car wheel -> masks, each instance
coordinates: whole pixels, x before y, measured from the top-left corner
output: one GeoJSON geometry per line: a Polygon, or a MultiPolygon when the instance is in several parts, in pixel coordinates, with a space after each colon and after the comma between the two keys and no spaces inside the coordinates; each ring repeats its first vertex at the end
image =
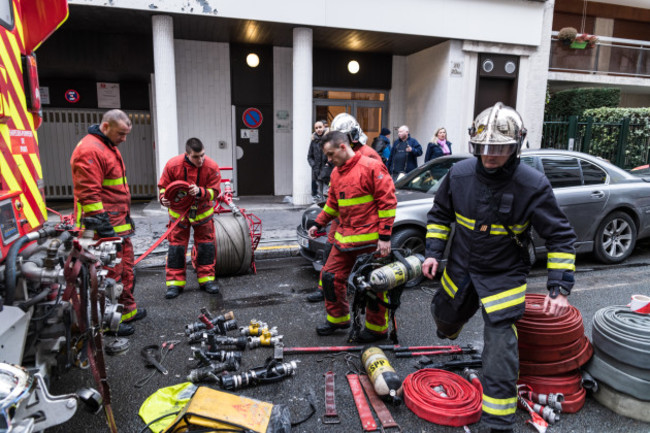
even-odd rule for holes
{"type": "Polygon", "coordinates": [[[424,255],[425,251],[425,236],[421,231],[415,228],[410,227],[408,228],[399,229],[391,236],[391,247],[403,249],[407,248],[410,249],[412,254],[416,254],[416,253],[424,255]]]}
{"type": "Polygon", "coordinates": [[[635,246],[637,234],[637,228],[631,217],[625,213],[620,211],[609,214],[600,224],[597,230],[594,245],[594,254],[599,261],[609,264],[620,263],[630,256],[635,246]]]}

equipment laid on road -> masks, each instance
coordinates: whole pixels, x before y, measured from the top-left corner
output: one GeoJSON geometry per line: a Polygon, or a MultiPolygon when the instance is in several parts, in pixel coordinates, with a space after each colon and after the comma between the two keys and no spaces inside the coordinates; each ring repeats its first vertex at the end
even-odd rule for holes
{"type": "Polygon", "coordinates": [[[401,396],[402,392],[402,382],[398,375],[390,364],[384,352],[379,348],[375,346],[370,346],[363,351],[361,355],[361,362],[364,368],[371,380],[376,393],[383,398],[390,400],[393,404],[397,405],[402,402],[401,396]]]}
{"type": "Polygon", "coordinates": [[[579,311],[573,306],[569,306],[568,310],[560,316],[550,316],[544,313],[543,308],[545,296],[540,294],[526,294],[525,311],[523,316],[516,324],[518,335],[518,340],[520,363],[520,374],[525,375],[539,375],[544,376],[555,375],[569,372],[579,368],[589,360],[593,353],[593,347],[585,335],[582,317],[579,311]]]}
{"type": "Polygon", "coordinates": [[[262,384],[274,383],[285,379],[295,374],[297,369],[297,363],[300,361],[292,361],[281,363],[271,359],[264,365],[239,374],[225,374],[220,377],[220,384],[222,388],[229,390],[235,390],[244,387],[262,384]]]}
{"type": "Polygon", "coordinates": [[[190,400],[181,411],[173,422],[165,429],[163,433],[180,433],[196,430],[198,426],[203,432],[207,428],[211,431],[244,431],[258,433],[285,433],[291,431],[291,422],[289,409],[283,405],[277,405],[216,390],[205,387],[199,387],[190,400]]]}
{"type": "Polygon", "coordinates": [[[463,377],[449,371],[426,368],[410,374],[404,379],[404,399],[407,407],[420,418],[436,424],[459,427],[478,422],[481,418],[483,389],[475,371],[465,369],[463,377]]]}
{"type": "Polygon", "coordinates": [[[635,313],[644,314],[650,314],[650,297],[643,295],[636,294],[638,295],[632,295],[630,304],[626,305],[631,308],[629,309],[635,313]]]}
{"type": "Polygon", "coordinates": [[[522,375],[519,377],[518,384],[527,386],[530,393],[523,394],[525,398],[544,405],[548,405],[567,413],[576,413],[584,406],[586,394],[586,391],[582,385],[582,376],[577,370],[572,372],[559,375],[551,376],[522,375]],[[552,396],[555,395],[555,400],[552,396]]]}
{"type": "Polygon", "coordinates": [[[349,338],[349,342],[354,342],[358,340],[358,336],[363,328],[361,317],[367,303],[378,304],[387,308],[392,326],[390,337],[394,344],[398,344],[397,329],[395,318],[395,312],[400,305],[401,294],[406,283],[422,278],[422,271],[421,266],[424,259],[420,254],[411,255],[410,250],[393,249],[388,257],[376,258],[376,252],[359,255],[348,277],[348,290],[355,294],[351,309],[352,315],[352,327],[349,338]],[[384,302],[378,294],[385,294],[389,302],[384,302]]]}
{"type": "Polygon", "coordinates": [[[476,350],[471,344],[464,346],[453,345],[441,346],[433,346],[429,349],[409,351],[396,351],[395,355],[397,358],[401,358],[421,356],[427,356],[449,354],[471,354],[476,352],[476,350]]]}
{"type": "MultiPolygon", "coordinates": [[[[301,347],[283,347],[284,354],[312,354],[319,353],[342,352],[361,352],[368,346],[362,346],[323,346],[301,347]]],[[[471,348],[471,345],[462,347],[453,345],[449,346],[411,346],[389,345],[376,345],[379,349],[386,351],[392,351],[396,353],[406,352],[411,353],[415,351],[430,351],[450,349],[454,351],[458,349],[471,348]]]]}
{"type": "Polygon", "coordinates": [[[235,320],[234,312],[230,311],[224,314],[213,317],[211,313],[205,308],[201,308],[201,313],[198,317],[199,321],[185,325],[185,332],[187,336],[200,331],[208,329],[212,329],[216,326],[222,328],[224,323],[235,320]]]}
{"type": "Polygon", "coordinates": [[[240,365],[239,361],[235,358],[230,358],[223,362],[217,363],[211,362],[201,367],[191,370],[187,377],[188,380],[194,383],[209,382],[220,383],[219,373],[226,371],[236,371],[240,365]]]}
{"type": "Polygon", "coordinates": [[[480,354],[478,355],[474,355],[469,359],[459,359],[455,357],[448,361],[444,362],[434,362],[425,356],[418,360],[415,366],[419,369],[427,368],[445,370],[462,370],[466,368],[472,369],[481,368],[482,366],[482,359],[480,354]]]}
{"type": "MultiPolygon", "coordinates": [[[[604,405],[622,415],[629,416],[630,411],[625,409],[622,402],[629,401],[632,406],[640,408],[644,406],[646,415],[650,409],[650,315],[636,312],[625,306],[608,306],[597,311],[593,319],[592,336],[595,352],[593,357],[585,367],[586,371],[598,381],[599,390],[594,393],[594,397],[604,405]],[[608,388],[602,390],[604,384],[608,388]]],[[[647,421],[647,416],[638,415],[630,417],[647,421]]]]}
{"type": "Polygon", "coordinates": [[[340,419],[336,410],[335,395],[335,373],[330,370],[325,373],[325,413],[323,417],[323,424],[340,424],[340,419]]]}

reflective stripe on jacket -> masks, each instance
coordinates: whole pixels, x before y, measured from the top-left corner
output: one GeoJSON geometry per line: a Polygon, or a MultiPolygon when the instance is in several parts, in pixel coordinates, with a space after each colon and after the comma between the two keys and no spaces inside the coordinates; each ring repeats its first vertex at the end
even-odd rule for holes
{"type": "Polygon", "coordinates": [[[342,251],[355,249],[374,244],[379,240],[390,240],[397,202],[393,182],[385,166],[382,162],[363,156],[358,152],[342,166],[333,171],[327,202],[323,210],[316,219],[317,223],[324,226],[333,218],[338,217],[340,223],[337,227],[334,236],[336,246],[342,251]]]}
{"type": "MultiPolygon", "coordinates": [[[[216,162],[210,158],[206,156],[202,167],[197,167],[188,160],[185,154],[181,154],[170,159],[166,164],[158,184],[160,198],[164,197],[164,192],[166,188],[172,181],[183,180],[191,184],[197,185],[200,189],[200,194],[198,197],[198,205],[195,217],[189,219],[191,223],[196,223],[206,219],[213,215],[215,202],[220,193],[220,183],[221,177],[219,168],[216,162]]],[[[171,218],[176,219],[182,216],[170,208],[168,211],[171,218]]]]}
{"type": "Polygon", "coordinates": [[[572,227],[558,205],[549,182],[543,174],[525,165],[518,165],[511,180],[491,187],[491,191],[478,177],[476,171],[477,160],[473,158],[455,164],[442,182],[436,194],[434,204],[427,217],[426,257],[442,258],[453,222],[455,231],[441,284],[448,296],[459,302],[464,298],[463,291],[473,283],[484,308],[493,322],[523,315],[527,276],[530,268],[522,261],[521,250],[508,234],[495,212],[497,210],[512,232],[518,235],[523,234],[531,227],[545,240],[548,253],[548,287],[558,285],[570,290],[574,285],[575,255],[574,244],[576,237],[572,227]]]}
{"type": "Polygon", "coordinates": [[[89,133],[78,143],[73,152],[70,160],[74,192],[74,203],[75,221],[78,228],[83,226],[82,220],[83,216],[90,216],[107,212],[111,224],[118,235],[127,235],[133,232],[129,216],[131,196],[127,180],[125,166],[119,150],[100,131],[96,124],[89,128],[89,133]]]}

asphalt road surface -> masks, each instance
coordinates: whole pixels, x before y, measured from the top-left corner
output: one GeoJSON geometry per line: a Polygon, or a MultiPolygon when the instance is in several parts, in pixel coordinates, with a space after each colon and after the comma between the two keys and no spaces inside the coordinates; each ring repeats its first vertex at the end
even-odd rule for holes
{"type": "MultiPolygon", "coordinates": [[[[113,399],[113,409],[119,432],[134,433],[143,430],[144,422],[137,416],[140,406],[148,396],[160,388],[186,381],[186,376],[194,363],[189,345],[185,340],[171,352],[164,363],[169,370],[169,375],[156,374],[148,384],[138,390],[132,385],[148,373],[140,357],[140,349],[144,346],[174,339],[184,340],[184,325],[196,320],[201,307],[207,307],[213,314],[221,314],[232,309],[240,326],[248,324],[251,319],[258,319],[278,328],[286,346],[342,345],[346,343],[346,334],[342,333],[327,337],[317,337],[315,327],[325,320],[323,303],[313,304],[305,302],[305,295],[315,288],[318,275],[306,261],[296,257],[258,262],[256,274],[220,279],[221,293],[215,296],[198,291],[194,274],[188,273],[188,289],[176,300],[164,300],[164,268],[138,270],[135,296],[140,305],[147,308],[149,317],[136,324],[136,334],[130,337],[130,349],[123,355],[108,357],[108,373],[113,399]]],[[[361,425],[345,375],[351,368],[342,356],[296,355],[285,356],[285,360],[300,360],[296,375],[279,383],[238,390],[236,394],[288,406],[294,420],[303,418],[310,410],[305,396],[311,391],[316,397],[317,413],[302,425],[294,428],[292,432],[362,432],[361,425]],[[342,424],[325,426],[322,421],[324,410],[324,373],[331,369],[336,373],[336,403],[342,424]]],[[[597,310],[606,306],[627,304],[633,293],[649,294],[650,252],[643,244],[623,266],[603,266],[591,262],[588,256],[578,258],[577,285],[569,300],[582,312],[586,334],[591,337],[591,320],[597,310]]],[[[428,281],[420,287],[405,290],[398,314],[400,345],[425,345],[448,344],[436,338],[429,308],[432,294],[439,284],[428,281]]],[[[548,432],[650,432],[650,425],[617,415],[599,404],[592,398],[588,398],[585,407],[576,414],[562,414],[559,424],[549,427],[548,432]]],[[[462,432],[463,428],[438,426],[418,418],[405,405],[389,408],[404,432],[462,432]]],[[[54,432],[96,432],[109,431],[102,413],[94,415],[80,408],[72,421],[50,430],[54,432]]],[[[72,392],[83,386],[94,386],[90,371],[74,369],[52,382],[52,394],[72,392]]],[[[482,346],[482,319],[478,313],[467,325],[456,343],[482,346]]],[[[266,358],[273,355],[270,347],[244,351],[240,372],[263,365],[266,358]]],[[[529,293],[545,293],[546,274],[542,263],[534,268],[529,281],[529,293]]],[[[415,371],[413,359],[398,359],[389,353],[387,357],[402,378],[415,371]]],[[[535,431],[524,423],[529,416],[519,409],[516,432],[535,431]]],[[[480,431],[479,425],[470,425],[472,433],[480,431]]],[[[442,361],[450,359],[445,355],[435,359],[442,361]]],[[[216,384],[205,385],[219,389],[216,384]]]]}

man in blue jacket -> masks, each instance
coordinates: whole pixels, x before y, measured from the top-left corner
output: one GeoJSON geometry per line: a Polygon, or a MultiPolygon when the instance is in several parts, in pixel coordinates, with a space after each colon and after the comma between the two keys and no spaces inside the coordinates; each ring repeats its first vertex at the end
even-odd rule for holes
{"type": "Polygon", "coordinates": [[[388,169],[394,180],[400,177],[400,174],[406,174],[417,167],[417,157],[422,155],[423,151],[421,146],[417,140],[411,137],[408,126],[404,125],[398,129],[398,138],[393,144],[388,162],[388,169]]]}

